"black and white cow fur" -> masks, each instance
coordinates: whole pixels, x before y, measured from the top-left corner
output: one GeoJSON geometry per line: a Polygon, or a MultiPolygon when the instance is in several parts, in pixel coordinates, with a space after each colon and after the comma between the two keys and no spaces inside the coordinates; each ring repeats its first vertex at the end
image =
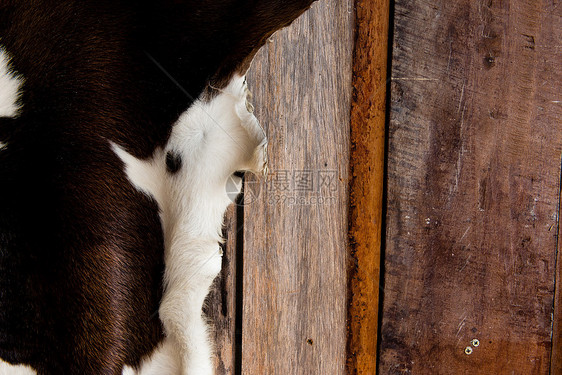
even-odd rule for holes
{"type": "Polygon", "coordinates": [[[253,56],[274,31],[293,22],[314,0],[27,0],[0,0],[0,375],[45,374],[96,374],[187,375],[212,374],[212,351],[201,309],[211,284],[221,267],[221,230],[224,212],[229,203],[224,184],[236,171],[265,171],[267,139],[252,112],[244,77],[253,56]]]}

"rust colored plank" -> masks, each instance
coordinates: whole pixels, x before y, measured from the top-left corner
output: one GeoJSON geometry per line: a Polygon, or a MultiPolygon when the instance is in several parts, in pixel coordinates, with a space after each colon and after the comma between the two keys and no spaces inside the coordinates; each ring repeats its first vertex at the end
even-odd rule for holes
{"type": "Polygon", "coordinates": [[[235,363],[236,339],[235,334],[236,312],[236,300],[237,296],[236,285],[236,257],[237,253],[236,248],[238,231],[241,230],[236,214],[237,206],[233,205],[226,212],[224,231],[225,242],[223,246],[223,261],[221,273],[214,283],[210,293],[206,300],[204,310],[206,315],[211,323],[212,335],[212,341],[215,345],[215,375],[226,375],[235,373],[235,363]]]}
{"type": "MultiPolygon", "coordinates": [[[[558,240],[556,276],[555,298],[553,324],[553,345],[550,374],[553,375],[562,374],[562,240],[561,242],[562,234],[562,227],[560,217],[562,214],[562,204],[559,208],[558,219],[558,240]]],[[[562,178],[559,186],[560,194],[560,200],[562,203],[562,178]]]]}
{"type": "Polygon", "coordinates": [[[397,0],[395,6],[395,15],[388,170],[388,197],[382,337],[379,370],[383,374],[548,374],[550,364],[560,172],[562,137],[560,86],[562,80],[560,38],[562,8],[554,1],[521,0],[505,1],[488,0],[422,1],[397,0]],[[479,346],[470,345],[477,338],[479,346]]]}
{"type": "Polygon", "coordinates": [[[347,265],[349,134],[351,83],[353,0],[330,0],[315,3],[309,11],[289,28],[276,34],[262,50],[254,61],[248,81],[252,91],[257,116],[266,129],[269,139],[270,173],[266,181],[248,180],[246,199],[252,189],[256,194],[244,206],[244,281],[242,368],[242,374],[343,374],[345,370],[347,290],[346,271],[347,265]]]}
{"type": "Polygon", "coordinates": [[[389,16],[389,0],[356,0],[355,45],[353,68],[353,93],[351,111],[350,202],[349,225],[350,253],[349,282],[348,343],[347,374],[376,374],[376,363],[381,237],[385,134],[387,61],[389,16]]]}

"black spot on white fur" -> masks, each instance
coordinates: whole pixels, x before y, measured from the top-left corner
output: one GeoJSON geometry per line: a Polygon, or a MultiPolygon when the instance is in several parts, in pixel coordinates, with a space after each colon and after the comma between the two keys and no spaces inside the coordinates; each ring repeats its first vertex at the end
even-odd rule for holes
{"type": "Polygon", "coordinates": [[[172,151],[168,151],[166,155],[166,168],[169,173],[174,174],[178,172],[181,168],[182,164],[182,160],[180,155],[172,151]]]}

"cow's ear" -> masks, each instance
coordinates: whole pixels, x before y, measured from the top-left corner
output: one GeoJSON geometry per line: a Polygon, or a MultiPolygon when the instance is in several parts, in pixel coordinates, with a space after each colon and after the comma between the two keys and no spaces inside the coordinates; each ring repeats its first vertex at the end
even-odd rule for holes
{"type": "Polygon", "coordinates": [[[276,31],[289,25],[312,5],[317,0],[243,0],[238,2],[245,11],[234,24],[231,48],[226,55],[212,81],[215,85],[220,86],[228,82],[233,73],[244,75],[248,69],[253,58],[258,51],[272,35],[276,31]]]}

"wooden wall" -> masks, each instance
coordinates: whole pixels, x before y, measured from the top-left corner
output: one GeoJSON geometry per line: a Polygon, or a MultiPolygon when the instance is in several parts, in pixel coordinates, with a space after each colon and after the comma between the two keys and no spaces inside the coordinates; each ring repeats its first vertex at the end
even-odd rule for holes
{"type": "Polygon", "coordinates": [[[556,1],[530,0],[441,0],[437,1],[397,0],[395,4],[390,122],[389,128],[387,221],[381,353],[379,373],[387,374],[549,374],[551,358],[553,313],[560,320],[560,311],[553,311],[559,214],[562,141],[560,29],[562,9],[556,1]],[[479,346],[470,345],[473,339],[479,339],[479,346]]]}
{"type": "Polygon", "coordinates": [[[348,190],[348,165],[345,161],[349,160],[349,108],[351,88],[351,66],[353,5],[351,0],[339,1],[333,0],[318,3],[291,28],[274,36],[273,42],[266,46],[253,64],[251,78],[257,117],[261,119],[270,139],[269,156],[270,175],[266,183],[251,187],[262,190],[257,199],[244,206],[244,231],[242,345],[242,374],[343,374],[345,358],[346,276],[348,190]]]}
{"type": "Polygon", "coordinates": [[[390,30],[388,26],[388,0],[322,0],[289,28],[276,34],[257,56],[249,76],[257,114],[270,138],[270,174],[266,180],[246,177],[244,201],[229,211],[225,233],[227,237],[222,275],[208,301],[208,315],[214,323],[217,346],[217,374],[547,374],[562,374],[562,254],[559,250],[562,146],[561,63],[560,33],[562,9],[555,0],[462,0],[446,1],[396,0],[390,10],[390,30]],[[386,78],[390,84],[387,123],[385,230],[380,235],[386,78]],[[386,77],[387,31],[391,34],[390,78],[386,77]],[[383,240],[382,278],[379,286],[379,249],[383,240]],[[378,289],[383,291],[379,312],[378,289]]]}
{"type": "Polygon", "coordinates": [[[290,27],[275,34],[254,60],[248,79],[257,116],[269,137],[269,175],[266,180],[247,175],[243,202],[228,214],[226,233],[228,238],[222,278],[216,282],[215,292],[208,299],[208,313],[215,326],[215,338],[218,343],[217,374],[344,374],[346,356],[347,250],[348,213],[349,137],[354,8],[352,0],[326,0],[316,4],[290,27]]]}

